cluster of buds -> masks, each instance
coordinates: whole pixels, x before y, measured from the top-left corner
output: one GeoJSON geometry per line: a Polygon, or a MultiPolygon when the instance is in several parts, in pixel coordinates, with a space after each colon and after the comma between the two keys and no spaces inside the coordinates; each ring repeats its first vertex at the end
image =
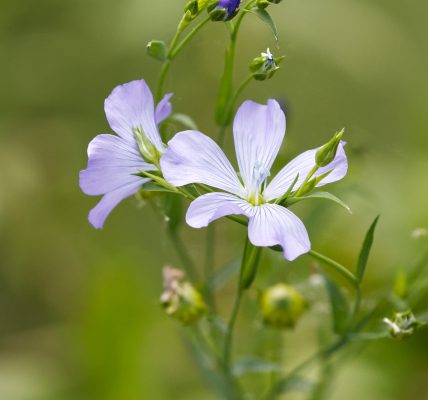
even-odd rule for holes
{"type": "Polygon", "coordinates": [[[184,14],[179,26],[180,31],[186,28],[207,6],[209,2],[209,0],[190,0],[185,6],[184,10],[184,14]]]}
{"type": "Polygon", "coordinates": [[[306,302],[302,295],[293,287],[282,283],[279,283],[263,291],[260,298],[260,306],[264,323],[269,326],[280,329],[287,328],[293,328],[306,307],[306,302]]]}
{"type": "Polygon", "coordinates": [[[419,328],[425,324],[420,321],[418,321],[410,310],[407,311],[395,313],[392,319],[386,318],[383,319],[383,322],[388,325],[390,334],[393,338],[400,339],[407,337],[411,335],[419,328]]]}
{"type": "Polygon", "coordinates": [[[269,5],[274,4],[278,4],[283,0],[258,0],[256,4],[257,7],[261,9],[264,9],[268,7],[269,5]]]}
{"type": "Polygon", "coordinates": [[[201,294],[188,282],[184,280],[184,274],[182,271],[166,266],[163,270],[163,279],[164,291],[161,296],[161,303],[166,313],[172,317],[186,324],[190,324],[200,318],[205,313],[207,309],[201,294]]]}
{"type": "Polygon", "coordinates": [[[261,55],[253,59],[250,65],[250,70],[254,79],[261,81],[268,79],[270,79],[279,68],[279,64],[284,58],[283,56],[279,57],[274,57],[269,48],[268,48],[266,52],[262,52],[261,55]]]}

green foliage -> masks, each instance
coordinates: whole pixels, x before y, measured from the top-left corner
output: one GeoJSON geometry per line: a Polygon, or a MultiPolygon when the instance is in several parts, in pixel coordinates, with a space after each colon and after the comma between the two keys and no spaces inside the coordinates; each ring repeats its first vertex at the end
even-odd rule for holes
{"type": "Polygon", "coordinates": [[[247,11],[254,14],[260,18],[268,27],[271,31],[276,41],[278,41],[278,34],[276,25],[269,13],[265,9],[256,7],[254,7],[247,11]]]}
{"type": "Polygon", "coordinates": [[[351,316],[349,303],[344,295],[341,288],[332,280],[325,274],[323,274],[327,291],[329,296],[330,302],[330,306],[332,314],[332,318],[333,330],[335,333],[342,334],[346,333],[349,324],[350,314],[351,316]]]}
{"type": "Polygon", "coordinates": [[[367,232],[361,249],[359,255],[357,263],[356,272],[356,277],[360,283],[363,279],[371,248],[373,243],[375,230],[379,217],[378,215],[372,223],[367,232]]]}

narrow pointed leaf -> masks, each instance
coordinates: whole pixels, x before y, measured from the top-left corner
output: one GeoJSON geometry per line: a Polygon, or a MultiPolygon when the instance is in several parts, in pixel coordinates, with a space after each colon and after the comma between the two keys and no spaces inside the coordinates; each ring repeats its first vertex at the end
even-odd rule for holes
{"type": "Polygon", "coordinates": [[[275,23],[270,15],[265,9],[261,9],[257,7],[255,7],[248,11],[258,16],[270,29],[271,30],[276,41],[278,41],[278,36],[277,29],[275,23]]]}
{"type": "Polygon", "coordinates": [[[290,205],[303,200],[308,199],[322,199],[329,200],[333,202],[334,202],[342,207],[350,213],[352,213],[350,207],[340,199],[334,195],[328,192],[319,191],[307,195],[303,197],[294,197],[287,199],[287,204],[290,205]]]}
{"type": "Polygon", "coordinates": [[[373,242],[375,229],[379,218],[379,214],[374,220],[369,228],[367,232],[358,258],[356,270],[356,277],[360,283],[363,279],[368,259],[373,242]]]}
{"type": "Polygon", "coordinates": [[[149,181],[142,186],[142,188],[144,191],[157,192],[163,192],[176,193],[162,186],[155,182],[151,181],[149,181]]]}
{"type": "Polygon", "coordinates": [[[335,333],[341,334],[345,333],[346,329],[348,325],[350,314],[350,307],[348,302],[341,290],[326,274],[323,274],[326,286],[327,291],[329,296],[332,315],[333,329],[335,333]]]}

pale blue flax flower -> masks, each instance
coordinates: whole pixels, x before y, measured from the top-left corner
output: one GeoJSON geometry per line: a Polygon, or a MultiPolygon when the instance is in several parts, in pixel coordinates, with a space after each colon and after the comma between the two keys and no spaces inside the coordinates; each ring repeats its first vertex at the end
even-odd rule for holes
{"type": "MultiPolygon", "coordinates": [[[[233,214],[244,215],[249,219],[248,236],[253,245],[263,247],[281,245],[285,259],[292,260],[310,250],[310,243],[306,229],[300,219],[287,208],[277,203],[293,184],[293,191],[297,191],[315,165],[316,148],[301,154],[289,163],[269,182],[270,171],[284,138],[286,125],[285,116],[276,100],[271,100],[265,105],[246,100],[238,110],[233,125],[235,149],[240,173],[239,177],[222,150],[212,139],[198,131],[185,131],[179,133],[168,143],[168,147],[161,159],[162,170],[166,180],[173,186],[181,186],[192,183],[203,184],[222,190],[205,194],[192,201],[186,216],[187,223],[194,228],[200,228],[221,217],[233,214]]],[[[347,171],[347,159],[341,142],[338,147],[334,160],[326,166],[319,168],[312,177],[325,177],[315,186],[321,186],[343,178],[347,171]]]]}
{"type": "Polygon", "coordinates": [[[105,220],[116,205],[124,199],[136,193],[149,179],[139,176],[140,171],[155,171],[159,169],[159,159],[165,148],[158,130],[158,124],[168,117],[173,110],[169,100],[173,94],[167,94],[158,104],[155,109],[152,93],[144,80],[136,80],[116,87],[105,101],[105,113],[110,126],[117,135],[107,134],[100,134],[91,141],[88,147],[88,164],[85,170],[80,171],[79,182],[81,190],[86,194],[94,196],[103,195],[102,199],[89,213],[89,222],[96,228],[101,228],[105,220]]]}

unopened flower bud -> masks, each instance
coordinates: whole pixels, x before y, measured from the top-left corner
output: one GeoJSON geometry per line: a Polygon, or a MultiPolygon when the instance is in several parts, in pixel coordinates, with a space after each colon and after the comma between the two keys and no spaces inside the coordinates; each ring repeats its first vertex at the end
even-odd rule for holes
{"type": "Polygon", "coordinates": [[[183,280],[184,276],[182,271],[166,266],[163,270],[164,284],[164,291],[161,296],[161,302],[167,314],[185,324],[190,324],[200,318],[206,311],[206,306],[201,294],[188,282],[183,280]]]}
{"type": "Polygon", "coordinates": [[[340,132],[336,133],[330,141],[324,145],[319,148],[316,153],[315,160],[318,167],[323,167],[331,163],[334,159],[336,155],[337,149],[342,138],[344,133],[344,128],[340,132]]]}
{"type": "Polygon", "coordinates": [[[265,324],[277,328],[293,328],[303,312],[306,305],[304,298],[298,291],[291,286],[281,283],[279,283],[265,290],[262,294],[260,300],[260,305],[263,318],[265,324]]]}
{"type": "Polygon", "coordinates": [[[274,4],[278,4],[283,0],[258,0],[256,4],[257,7],[261,9],[264,9],[268,7],[269,5],[274,4]]]}
{"type": "Polygon", "coordinates": [[[186,5],[184,9],[185,12],[190,11],[191,14],[193,15],[197,15],[199,10],[198,4],[198,0],[190,0],[186,5]]]}
{"type": "Polygon", "coordinates": [[[268,48],[266,53],[262,52],[260,56],[253,59],[250,65],[250,70],[254,78],[254,79],[262,81],[263,80],[270,79],[279,68],[278,64],[285,58],[283,57],[274,57],[269,48],[268,48]]]}
{"type": "Polygon", "coordinates": [[[241,0],[215,0],[210,3],[207,8],[211,18],[214,21],[227,21],[231,19],[238,13],[241,0]]]}
{"type": "Polygon", "coordinates": [[[410,309],[409,311],[395,313],[392,319],[386,318],[383,319],[383,322],[388,325],[390,334],[393,338],[400,339],[407,337],[411,335],[419,328],[425,324],[416,319],[410,309]]]}
{"type": "Polygon", "coordinates": [[[159,151],[156,147],[150,140],[142,129],[143,128],[134,128],[133,130],[135,138],[136,138],[139,150],[144,159],[149,162],[159,167],[159,161],[161,155],[159,151]]]}

